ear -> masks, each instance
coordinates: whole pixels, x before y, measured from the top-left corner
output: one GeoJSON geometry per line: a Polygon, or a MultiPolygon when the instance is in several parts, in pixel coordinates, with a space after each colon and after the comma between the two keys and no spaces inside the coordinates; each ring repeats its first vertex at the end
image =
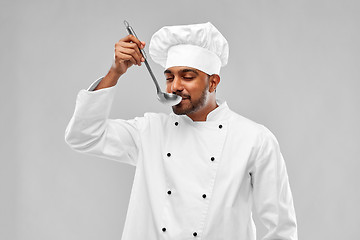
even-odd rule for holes
{"type": "Polygon", "coordinates": [[[216,74],[214,74],[210,76],[209,79],[209,92],[211,93],[215,91],[216,91],[216,89],[218,85],[220,82],[220,76],[216,74]]]}

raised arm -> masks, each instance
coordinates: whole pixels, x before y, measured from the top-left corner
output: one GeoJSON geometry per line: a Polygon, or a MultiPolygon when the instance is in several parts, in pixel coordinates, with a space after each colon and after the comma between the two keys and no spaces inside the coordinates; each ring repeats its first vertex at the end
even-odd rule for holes
{"type": "Polygon", "coordinates": [[[146,123],[145,117],[130,120],[114,119],[108,119],[115,94],[115,86],[122,75],[134,64],[141,65],[141,54],[138,47],[144,48],[145,43],[141,42],[132,35],[128,35],[115,44],[115,54],[114,61],[109,71],[105,77],[100,79],[94,89],[86,90],[81,90],[77,97],[75,111],[65,131],[65,142],[72,148],[77,151],[133,165],[137,165],[137,154],[141,143],[139,135],[142,128],[146,123]]]}

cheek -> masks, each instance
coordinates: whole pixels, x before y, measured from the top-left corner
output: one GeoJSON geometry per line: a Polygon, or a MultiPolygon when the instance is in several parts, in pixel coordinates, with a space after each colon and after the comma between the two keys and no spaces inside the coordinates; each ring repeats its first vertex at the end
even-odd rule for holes
{"type": "Polygon", "coordinates": [[[187,89],[189,93],[190,94],[195,98],[199,97],[201,94],[203,89],[201,87],[194,85],[190,85],[192,86],[188,86],[187,89]]]}

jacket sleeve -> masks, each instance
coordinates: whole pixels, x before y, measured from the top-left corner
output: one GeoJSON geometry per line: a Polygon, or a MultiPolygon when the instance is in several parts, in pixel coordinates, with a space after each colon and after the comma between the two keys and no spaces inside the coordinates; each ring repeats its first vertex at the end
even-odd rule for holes
{"type": "Polygon", "coordinates": [[[77,96],[75,110],[73,115],[65,131],[65,142],[73,149],[80,152],[136,166],[137,162],[139,149],[141,148],[140,134],[140,130],[147,120],[143,117],[130,120],[114,119],[108,119],[110,113],[111,107],[116,91],[115,86],[94,91],[92,91],[102,79],[99,79],[90,86],[88,90],[82,89],[77,96]]]}
{"type": "Polygon", "coordinates": [[[253,170],[251,172],[253,191],[253,199],[255,207],[261,221],[268,231],[262,239],[265,240],[297,240],[297,224],[292,195],[288,179],[287,171],[283,157],[280,151],[279,145],[274,135],[266,128],[262,126],[264,130],[259,151],[256,158],[253,170]]]}

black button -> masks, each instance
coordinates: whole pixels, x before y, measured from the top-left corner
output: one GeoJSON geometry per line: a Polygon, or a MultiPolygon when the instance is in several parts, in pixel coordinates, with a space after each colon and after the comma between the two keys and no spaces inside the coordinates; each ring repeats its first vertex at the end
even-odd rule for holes
{"type": "Polygon", "coordinates": [[[171,193],[170,189],[167,193],[170,195],[171,193]]]}
{"type": "Polygon", "coordinates": [[[170,157],[171,155],[171,153],[167,153],[167,156],[170,157]]]}
{"type": "Polygon", "coordinates": [[[211,157],[211,161],[214,161],[216,159],[213,157],[211,157]]]}
{"type": "Polygon", "coordinates": [[[178,126],[178,122],[175,122],[175,126],[178,126]]]}
{"type": "Polygon", "coordinates": [[[166,228],[162,228],[162,231],[165,232],[166,230],[166,228]]]}
{"type": "Polygon", "coordinates": [[[201,196],[205,199],[206,198],[206,194],[204,194],[201,196]]]}
{"type": "Polygon", "coordinates": [[[195,233],[194,231],[193,236],[195,236],[196,238],[197,234],[196,231],[195,233]]]}
{"type": "Polygon", "coordinates": [[[223,126],[221,125],[219,125],[220,130],[223,126]]]}

